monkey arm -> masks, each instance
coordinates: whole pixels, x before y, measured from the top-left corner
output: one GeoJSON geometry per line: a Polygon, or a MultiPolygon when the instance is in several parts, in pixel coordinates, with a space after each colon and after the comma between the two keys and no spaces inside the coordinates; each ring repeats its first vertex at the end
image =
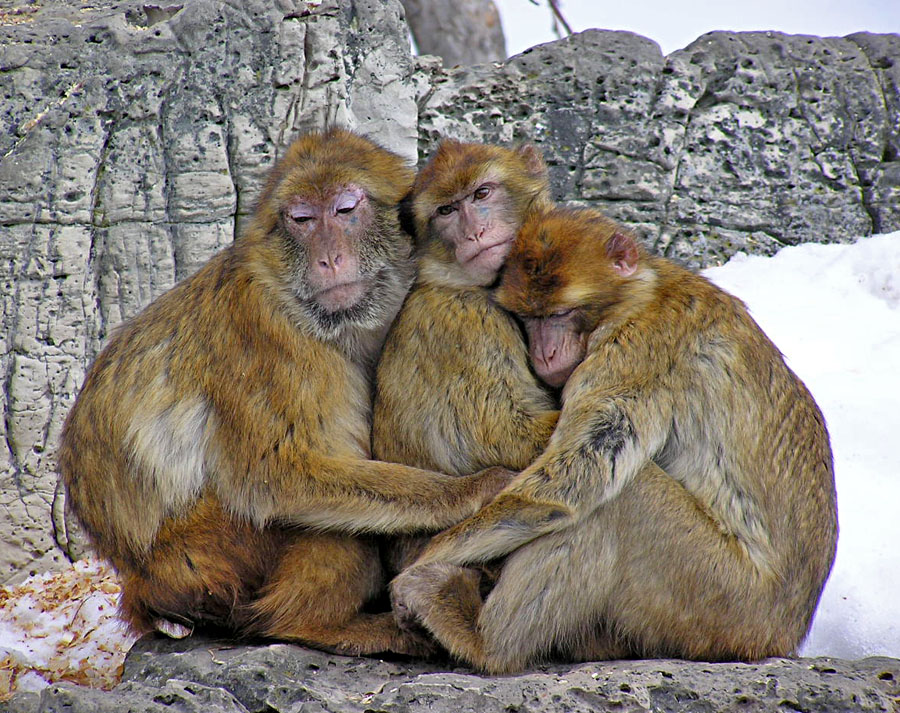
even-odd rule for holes
{"type": "Polygon", "coordinates": [[[644,407],[635,399],[608,399],[591,408],[583,407],[577,398],[566,404],[555,433],[546,451],[490,503],[475,514],[434,538],[416,563],[446,562],[459,565],[483,562],[508,554],[529,541],[548,533],[566,528],[592,512],[604,502],[616,496],[661,446],[665,437],[660,410],[654,406],[644,407]]]}
{"type": "Polygon", "coordinates": [[[572,525],[575,519],[571,510],[563,504],[556,502],[543,502],[512,492],[504,492],[474,515],[433,538],[414,566],[437,562],[443,562],[461,565],[485,562],[505,555],[541,535],[572,525]]]}
{"type": "Polygon", "coordinates": [[[449,526],[472,514],[506,485],[514,474],[501,468],[490,468],[468,476],[456,477],[393,463],[307,453],[300,463],[279,473],[270,472],[262,484],[258,478],[248,478],[240,490],[222,489],[219,496],[234,510],[262,526],[273,521],[341,531],[392,534],[426,530],[435,531],[449,526]]]}

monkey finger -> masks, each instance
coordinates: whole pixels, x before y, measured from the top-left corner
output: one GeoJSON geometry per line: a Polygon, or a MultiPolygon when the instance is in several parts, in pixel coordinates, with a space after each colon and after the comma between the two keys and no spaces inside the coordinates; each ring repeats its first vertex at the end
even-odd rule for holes
{"type": "Polygon", "coordinates": [[[484,489],[484,498],[481,503],[482,507],[493,500],[496,495],[504,489],[519,473],[500,466],[493,466],[480,471],[477,475],[482,481],[484,489]]]}
{"type": "Polygon", "coordinates": [[[415,612],[414,603],[416,599],[415,594],[416,581],[415,576],[410,570],[406,570],[395,578],[390,585],[390,596],[392,612],[399,628],[406,632],[413,632],[421,629],[421,625],[415,612]]]}
{"type": "Polygon", "coordinates": [[[444,650],[423,626],[416,624],[415,628],[408,630],[401,630],[398,641],[393,648],[393,652],[417,658],[428,659],[440,658],[444,650]]]}

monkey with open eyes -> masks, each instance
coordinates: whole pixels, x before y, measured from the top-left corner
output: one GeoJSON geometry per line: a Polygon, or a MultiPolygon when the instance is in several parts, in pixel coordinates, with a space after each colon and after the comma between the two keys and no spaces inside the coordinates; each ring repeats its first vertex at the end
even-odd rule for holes
{"type": "Polygon", "coordinates": [[[414,175],[401,158],[348,131],[334,129],[298,138],[272,170],[248,230],[191,277],[175,286],[116,332],[94,362],[64,427],[58,461],[70,504],[100,554],[114,563],[122,581],[121,614],[138,633],[171,625],[221,627],[236,634],[293,640],[344,653],[421,652],[430,649],[420,636],[400,631],[389,613],[361,613],[364,605],[383,590],[384,580],[375,535],[446,527],[472,513],[508,481],[508,473],[496,469],[461,478],[370,459],[371,379],[377,353],[412,280],[411,240],[399,227],[397,204],[409,190],[414,175]]]}
{"type": "Polygon", "coordinates": [[[648,254],[627,230],[594,211],[555,209],[528,218],[509,256],[495,299],[525,323],[534,370],[546,383],[563,388],[559,423],[545,451],[490,503],[472,517],[436,536],[415,564],[392,582],[395,611],[404,627],[418,620],[457,657],[488,672],[510,672],[547,657],[581,660],[632,657],[675,657],[703,660],[751,660],[791,654],[805,636],[834,557],[838,529],[832,458],[825,422],[812,397],[738,299],[670,261],[648,254]],[[462,566],[506,556],[497,584],[482,603],[475,578],[462,566]]]}
{"type": "MultiPolygon", "coordinates": [[[[521,471],[543,450],[559,415],[554,400],[531,372],[523,334],[513,318],[491,301],[489,292],[528,210],[552,205],[546,166],[537,149],[527,144],[514,148],[444,140],[417,176],[407,201],[416,237],[419,266],[418,277],[390,331],[377,369],[373,429],[373,451],[376,458],[462,476],[494,465],[521,471]]],[[[389,544],[389,559],[397,569],[424,540],[402,538],[389,544]]]]}

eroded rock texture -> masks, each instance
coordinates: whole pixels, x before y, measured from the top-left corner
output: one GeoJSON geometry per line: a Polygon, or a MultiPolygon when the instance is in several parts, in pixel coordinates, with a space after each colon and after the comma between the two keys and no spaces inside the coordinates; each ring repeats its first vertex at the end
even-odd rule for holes
{"type": "Polygon", "coordinates": [[[11,581],[54,565],[65,548],[77,554],[81,545],[65,522],[53,455],[63,419],[82,382],[86,368],[113,327],[194,270],[233,237],[236,227],[251,209],[270,165],[298,133],[333,123],[355,127],[415,160],[416,108],[408,76],[412,67],[399,1],[300,2],[189,0],[157,7],[138,2],[38,3],[38,10],[4,17],[17,23],[0,26],[0,77],[3,109],[0,113],[0,382],[2,389],[0,428],[0,581],[11,581]]]}
{"type": "Polygon", "coordinates": [[[773,33],[711,33],[665,58],[654,42],[630,33],[590,31],[524,52],[501,67],[485,66],[447,71],[424,61],[431,78],[420,85],[420,150],[427,153],[442,134],[477,140],[532,140],[542,148],[550,164],[557,197],[594,206],[640,230],[654,250],[696,266],[722,261],[738,250],[769,254],[782,246],[807,241],[838,242],[874,232],[889,232],[900,226],[900,170],[897,148],[900,141],[900,36],[863,34],[829,39],[773,33]]]}
{"type": "Polygon", "coordinates": [[[472,710],[481,713],[683,712],[696,713],[792,711],[847,713],[851,711],[895,711],[900,703],[900,662],[894,659],[874,658],[851,662],[823,658],[793,660],[775,659],[756,664],[702,664],[668,660],[596,663],[547,667],[516,676],[493,677],[476,675],[464,669],[334,656],[296,646],[285,645],[239,646],[201,639],[170,642],[148,637],[137,643],[126,661],[123,683],[110,693],[98,692],[68,684],[55,684],[40,694],[18,694],[10,704],[10,713],[100,713],[181,711],[203,713],[453,713],[472,710]]]}

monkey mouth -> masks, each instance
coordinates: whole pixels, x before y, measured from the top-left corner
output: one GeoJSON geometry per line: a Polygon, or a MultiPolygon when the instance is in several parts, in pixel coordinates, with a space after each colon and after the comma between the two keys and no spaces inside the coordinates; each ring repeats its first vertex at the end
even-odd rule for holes
{"type": "Polygon", "coordinates": [[[364,297],[368,290],[368,282],[362,278],[329,287],[316,293],[315,300],[326,312],[336,312],[350,309],[364,297]]]}
{"type": "Polygon", "coordinates": [[[500,253],[505,253],[511,246],[513,241],[510,238],[493,244],[484,246],[469,259],[474,260],[483,256],[494,255],[500,253]]]}
{"type": "Polygon", "coordinates": [[[553,388],[559,388],[565,385],[577,365],[573,364],[563,367],[555,367],[548,365],[541,365],[536,362],[534,365],[535,372],[540,379],[549,386],[553,388]]]}
{"type": "Polygon", "coordinates": [[[485,245],[466,259],[467,265],[481,267],[486,269],[497,270],[502,266],[512,246],[512,239],[508,239],[489,245],[485,245]]]}

